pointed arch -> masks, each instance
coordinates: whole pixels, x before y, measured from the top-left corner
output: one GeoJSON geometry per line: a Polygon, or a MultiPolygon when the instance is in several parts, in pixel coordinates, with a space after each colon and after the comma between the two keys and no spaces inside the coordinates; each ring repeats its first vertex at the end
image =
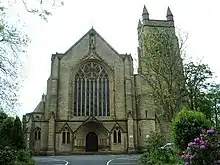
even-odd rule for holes
{"type": "Polygon", "coordinates": [[[63,127],[62,130],[62,143],[65,144],[69,144],[70,142],[70,131],[71,131],[69,127],[67,125],[63,127]]]}
{"type": "Polygon", "coordinates": [[[74,116],[110,116],[110,83],[109,76],[105,67],[95,61],[88,61],[82,65],[81,66],[76,73],[74,79],[74,97],[73,112],[74,116]]]}
{"type": "Polygon", "coordinates": [[[121,128],[121,126],[117,121],[112,128],[110,132],[111,132],[116,129],[116,130],[120,129],[122,131],[120,132],[126,133],[125,128],[124,130],[122,126],[121,128]]]}
{"type": "Polygon", "coordinates": [[[116,145],[116,143],[120,144],[122,141],[122,132],[118,126],[116,126],[113,131],[113,140],[116,145]]]}
{"type": "Polygon", "coordinates": [[[40,140],[41,138],[41,129],[38,127],[36,127],[33,132],[34,134],[34,139],[36,140],[40,140]]]}

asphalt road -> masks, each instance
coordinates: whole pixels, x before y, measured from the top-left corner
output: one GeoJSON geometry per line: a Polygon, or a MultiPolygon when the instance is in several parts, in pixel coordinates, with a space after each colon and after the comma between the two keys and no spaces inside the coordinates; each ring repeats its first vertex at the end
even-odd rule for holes
{"type": "Polygon", "coordinates": [[[138,165],[138,159],[140,155],[75,155],[73,156],[44,156],[34,157],[34,158],[36,161],[36,165],[138,165]]]}

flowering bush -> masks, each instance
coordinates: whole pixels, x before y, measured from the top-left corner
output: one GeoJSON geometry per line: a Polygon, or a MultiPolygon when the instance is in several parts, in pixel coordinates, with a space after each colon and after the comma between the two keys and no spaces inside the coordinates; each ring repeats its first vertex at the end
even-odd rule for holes
{"type": "Polygon", "coordinates": [[[207,130],[202,129],[201,131],[202,131],[199,137],[195,138],[192,142],[188,143],[188,146],[186,151],[181,156],[181,158],[185,159],[186,165],[215,165],[220,164],[220,134],[214,129],[207,130]]]}

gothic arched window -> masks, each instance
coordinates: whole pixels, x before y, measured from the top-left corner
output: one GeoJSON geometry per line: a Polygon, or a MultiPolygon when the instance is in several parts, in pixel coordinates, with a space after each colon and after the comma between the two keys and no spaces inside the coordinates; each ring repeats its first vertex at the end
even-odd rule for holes
{"type": "Polygon", "coordinates": [[[34,132],[34,136],[35,140],[40,140],[41,136],[41,131],[39,127],[37,127],[34,132]]]}
{"type": "Polygon", "coordinates": [[[68,127],[67,128],[66,126],[62,132],[62,143],[70,143],[70,132],[68,127]]]}
{"type": "Polygon", "coordinates": [[[80,68],[76,74],[74,83],[75,87],[74,88],[74,116],[110,116],[109,94],[109,77],[104,67],[94,62],[88,62],[80,67],[80,68]]]}
{"type": "Polygon", "coordinates": [[[114,143],[121,143],[121,132],[119,128],[117,127],[116,127],[113,133],[113,139],[114,143]]]}

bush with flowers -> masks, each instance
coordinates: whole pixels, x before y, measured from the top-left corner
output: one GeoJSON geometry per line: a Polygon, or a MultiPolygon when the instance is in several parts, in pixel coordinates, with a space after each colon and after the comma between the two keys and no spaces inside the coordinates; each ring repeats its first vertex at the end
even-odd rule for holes
{"type": "Polygon", "coordinates": [[[185,160],[185,164],[188,165],[215,165],[220,164],[220,133],[218,132],[214,129],[207,130],[202,129],[201,132],[200,136],[196,137],[194,140],[189,143],[188,144],[187,150],[183,152],[184,153],[180,156],[185,160]]]}

